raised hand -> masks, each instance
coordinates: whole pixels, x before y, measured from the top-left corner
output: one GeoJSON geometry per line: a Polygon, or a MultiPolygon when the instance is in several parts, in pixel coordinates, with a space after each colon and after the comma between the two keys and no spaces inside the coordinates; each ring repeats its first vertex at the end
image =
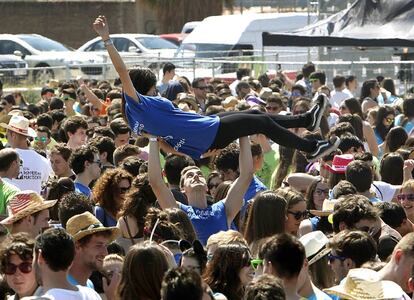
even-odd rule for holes
{"type": "Polygon", "coordinates": [[[105,40],[109,38],[109,26],[105,16],[101,15],[94,20],[93,27],[97,34],[101,36],[103,40],[105,40]]]}

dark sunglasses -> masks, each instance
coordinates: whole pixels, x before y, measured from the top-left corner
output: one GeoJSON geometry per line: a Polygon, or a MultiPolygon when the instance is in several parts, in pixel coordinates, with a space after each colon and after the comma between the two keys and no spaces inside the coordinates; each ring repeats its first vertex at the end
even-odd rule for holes
{"type": "Polygon", "coordinates": [[[32,270],[32,262],[23,262],[22,264],[16,265],[11,263],[7,263],[5,266],[4,273],[7,275],[13,275],[16,273],[17,269],[18,268],[22,273],[27,274],[31,272],[32,270]]]}
{"type": "Polygon", "coordinates": [[[316,194],[319,195],[325,194],[326,196],[329,192],[329,189],[318,189],[318,187],[315,191],[316,194]]]}
{"type": "Polygon", "coordinates": [[[130,187],[119,187],[119,193],[121,194],[125,194],[129,191],[130,187]]]}
{"type": "Polygon", "coordinates": [[[401,194],[397,195],[398,202],[399,201],[405,201],[403,200],[412,201],[410,202],[414,201],[414,194],[401,194]]]}
{"type": "Polygon", "coordinates": [[[300,211],[296,212],[288,210],[287,212],[292,215],[293,215],[296,220],[298,220],[306,218],[309,216],[309,212],[307,210],[303,211],[300,211]]]}
{"type": "Polygon", "coordinates": [[[331,264],[332,263],[336,260],[344,261],[346,258],[346,257],[334,255],[332,254],[328,254],[328,260],[331,264]]]}

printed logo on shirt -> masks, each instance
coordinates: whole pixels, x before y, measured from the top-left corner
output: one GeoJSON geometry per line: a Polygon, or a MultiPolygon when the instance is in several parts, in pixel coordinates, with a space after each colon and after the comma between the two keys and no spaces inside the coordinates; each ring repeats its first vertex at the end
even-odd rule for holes
{"type": "Polygon", "coordinates": [[[18,177],[15,179],[20,180],[41,180],[42,176],[41,172],[40,172],[36,170],[30,170],[29,168],[25,167],[21,167],[20,170],[18,177]]]}
{"type": "Polygon", "coordinates": [[[133,132],[138,135],[141,135],[141,133],[144,128],[144,124],[140,123],[137,121],[136,121],[134,126],[133,127],[133,132]]]}

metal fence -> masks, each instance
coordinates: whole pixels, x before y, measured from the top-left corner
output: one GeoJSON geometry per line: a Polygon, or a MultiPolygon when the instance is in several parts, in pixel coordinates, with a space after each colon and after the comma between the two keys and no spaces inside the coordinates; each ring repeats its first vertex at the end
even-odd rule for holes
{"type": "MultiPolygon", "coordinates": [[[[253,77],[257,77],[265,72],[272,76],[282,70],[286,71],[293,77],[297,71],[301,70],[303,64],[307,62],[310,57],[318,69],[325,71],[328,83],[332,82],[332,78],[336,75],[354,75],[361,81],[381,75],[385,77],[390,77],[406,85],[411,84],[414,70],[414,60],[403,61],[397,55],[390,60],[381,60],[375,57],[359,57],[359,60],[343,60],[336,58],[332,60],[316,60],[312,58],[318,58],[311,53],[305,50],[299,53],[287,51],[283,52],[263,51],[250,56],[239,55],[230,57],[217,54],[214,58],[186,57],[163,59],[159,57],[147,57],[143,58],[135,57],[124,58],[128,67],[143,66],[151,68],[158,77],[162,75],[162,67],[165,62],[172,62],[177,66],[176,73],[181,76],[185,76],[190,80],[197,77],[219,77],[229,81],[235,78],[235,72],[239,67],[251,68],[253,77]]],[[[108,80],[112,81],[118,76],[109,60],[104,64],[80,65],[40,68],[6,68],[0,69],[0,78],[4,83],[6,87],[40,87],[53,79],[61,81],[66,81],[81,76],[86,79],[108,80]]]]}

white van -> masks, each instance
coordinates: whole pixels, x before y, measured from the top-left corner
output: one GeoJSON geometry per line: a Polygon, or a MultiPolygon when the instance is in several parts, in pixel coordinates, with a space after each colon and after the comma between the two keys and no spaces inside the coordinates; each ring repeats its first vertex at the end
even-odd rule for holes
{"type": "MultiPolygon", "coordinates": [[[[213,57],[238,56],[241,52],[240,50],[252,50],[250,51],[244,51],[243,55],[261,55],[262,47],[262,32],[282,33],[289,32],[304,27],[308,25],[308,13],[264,13],[262,14],[253,14],[233,15],[213,16],[205,18],[186,38],[181,45],[181,49],[191,49],[196,51],[196,57],[205,57],[203,58],[213,57]]],[[[317,15],[310,15],[310,24],[317,20],[317,15]]]]}

